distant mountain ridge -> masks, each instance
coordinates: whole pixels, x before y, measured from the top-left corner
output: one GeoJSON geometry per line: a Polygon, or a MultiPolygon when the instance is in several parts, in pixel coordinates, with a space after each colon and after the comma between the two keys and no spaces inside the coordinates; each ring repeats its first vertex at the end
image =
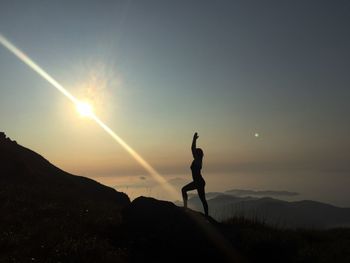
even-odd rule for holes
{"type": "MultiPolygon", "coordinates": [[[[252,197],[248,196],[242,197],[236,196],[229,194],[218,194],[214,195],[208,195],[213,197],[208,200],[210,210],[210,214],[216,219],[220,221],[226,220],[235,217],[244,217],[250,219],[256,219],[274,226],[285,227],[301,227],[326,228],[344,226],[350,226],[350,208],[340,208],[329,204],[308,200],[290,202],[277,199],[270,197],[252,197]]],[[[198,196],[193,196],[189,201],[189,207],[198,211],[202,211],[202,206],[198,196]]]]}
{"type": "Polygon", "coordinates": [[[296,196],[300,194],[296,192],[285,191],[267,190],[249,190],[235,189],[231,189],[233,190],[229,190],[225,191],[225,193],[232,194],[238,196],[280,196],[296,196]]]}

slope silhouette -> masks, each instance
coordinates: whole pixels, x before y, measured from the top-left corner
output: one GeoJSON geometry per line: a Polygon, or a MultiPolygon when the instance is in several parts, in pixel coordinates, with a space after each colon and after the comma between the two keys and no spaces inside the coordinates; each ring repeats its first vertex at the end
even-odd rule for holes
{"type": "Polygon", "coordinates": [[[72,175],[62,170],[55,166],[38,154],[7,138],[5,139],[0,139],[0,165],[1,173],[0,180],[4,180],[8,183],[18,187],[25,186],[25,187],[34,186],[39,187],[41,191],[48,192],[44,194],[61,195],[67,197],[88,200],[106,202],[116,202],[123,206],[127,204],[130,200],[126,194],[120,193],[93,180],[85,177],[72,175]],[[54,188],[52,193],[50,187],[54,188]]]}
{"type": "Polygon", "coordinates": [[[114,262],[116,258],[124,258],[109,242],[110,229],[114,228],[122,222],[120,210],[131,202],[127,195],[90,179],[84,177],[72,175],[58,168],[36,153],[12,141],[4,136],[0,136],[0,209],[1,213],[0,222],[0,262],[49,262],[48,258],[53,262],[97,262],[102,257],[106,259],[102,262],[114,262]]]}
{"type": "Polygon", "coordinates": [[[201,213],[175,206],[173,203],[140,196],[131,202],[127,195],[87,178],[70,174],[58,168],[38,154],[0,134],[0,262],[139,262],[350,262],[350,229],[334,229],[325,231],[307,230],[282,230],[254,221],[241,218],[233,218],[224,223],[220,223],[211,218],[206,218],[201,213]]]}

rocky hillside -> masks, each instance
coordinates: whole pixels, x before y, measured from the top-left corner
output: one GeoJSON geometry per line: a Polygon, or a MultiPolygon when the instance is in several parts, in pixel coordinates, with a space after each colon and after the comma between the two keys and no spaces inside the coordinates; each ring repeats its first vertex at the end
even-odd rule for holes
{"type": "Polygon", "coordinates": [[[123,253],[117,250],[110,242],[111,230],[122,223],[121,210],[130,203],[128,196],[88,178],[72,175],[63,171],[55,166],[38,154],[1,135],[0,136],[0,262],[60,262],[97,262],[101,257],[106,258],[106,262],[115,262],[115,258],[123,257],[123,253]]]}

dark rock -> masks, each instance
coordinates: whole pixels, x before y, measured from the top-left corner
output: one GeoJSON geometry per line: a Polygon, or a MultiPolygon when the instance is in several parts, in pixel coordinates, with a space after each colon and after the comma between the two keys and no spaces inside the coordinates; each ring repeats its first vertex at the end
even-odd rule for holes
{"type": "Polygon", "coordinates": [[[216,224],[215,220],[205,218],[202,214],[178,207],[171,202],[161,201],[152,198],[140,197],[134,200],[130,205],[126,207],[123,213],[125,221],[125,227],[132,251],[132,261],[139,262],[188,262],[192,261],[219,262],[225,262],[231,260],[232,256],[228,254],[221,250],[230,249],[230,253],[234,251],[230,244],[225,248],[222,247],[222,242],[226,242],[225,238],[220,231],[216,224]]]}

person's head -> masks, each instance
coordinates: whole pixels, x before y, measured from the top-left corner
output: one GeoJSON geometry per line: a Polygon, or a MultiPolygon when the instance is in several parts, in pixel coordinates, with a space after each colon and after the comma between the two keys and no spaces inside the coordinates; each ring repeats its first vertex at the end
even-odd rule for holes
{"type": "Polygon", "coordinates": [[[196,154],[198,157],[203,158],[204,154],[203,155],[203,150],[200,148],[196,148],[196,154]]]}

